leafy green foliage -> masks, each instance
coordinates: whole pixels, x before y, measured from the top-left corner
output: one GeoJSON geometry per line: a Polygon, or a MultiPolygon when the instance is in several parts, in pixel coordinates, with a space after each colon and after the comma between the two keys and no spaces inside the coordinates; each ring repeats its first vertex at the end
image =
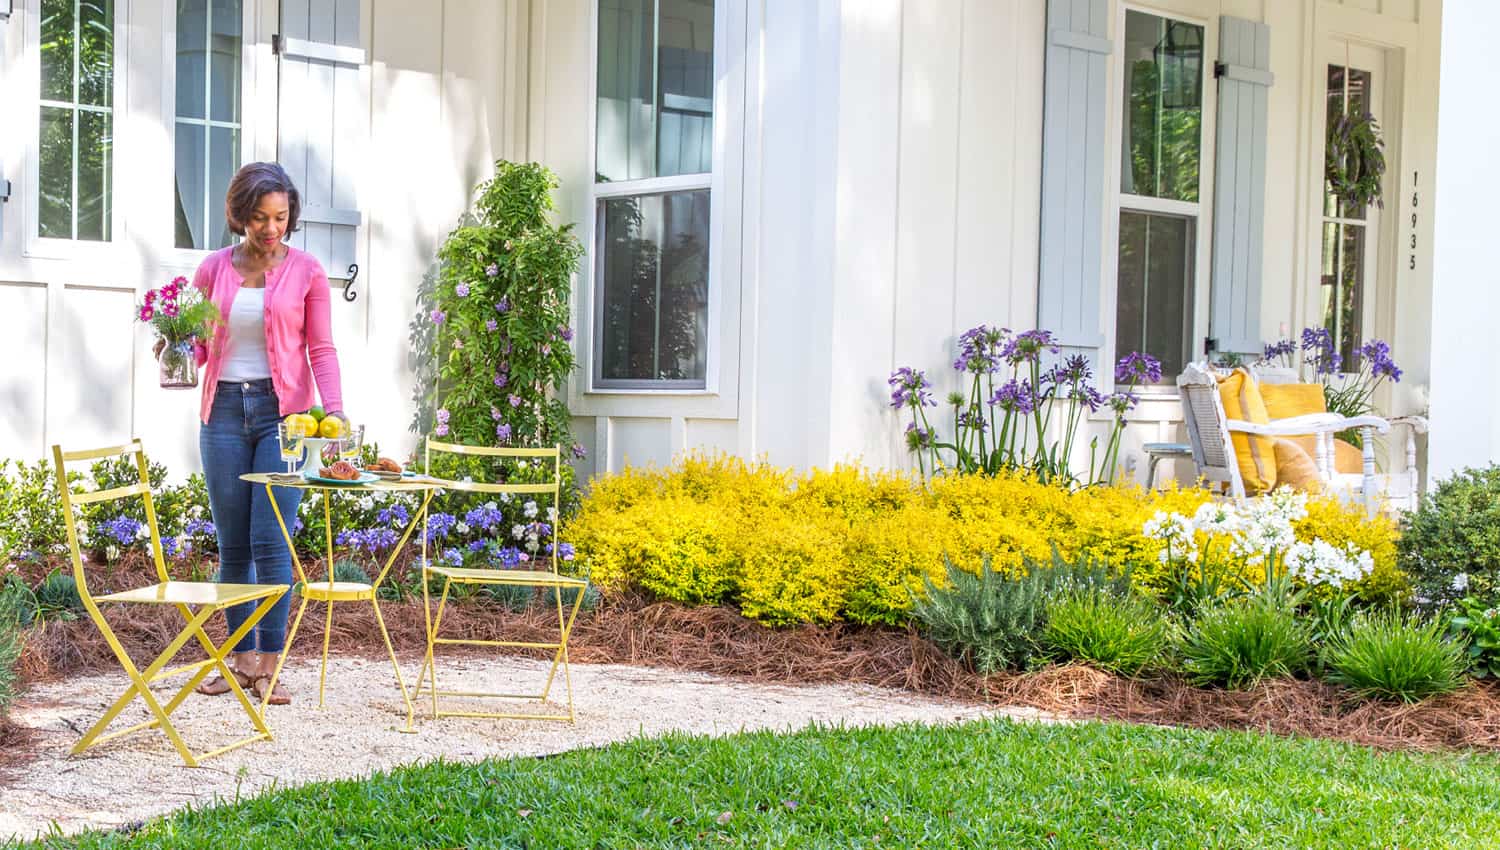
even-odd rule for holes
{"type": "Polygon", "coordinates": [[[1445,625],[1437,619],[1422,621],[1389,612],[1357,617],[1346,634],[1333,642],[1328,653],[1329,680],[1347,686],[1363,695],[1412,702],[1454,691],[1464,684],[1464,673],[1467,663],[1462,646],[1445,639],[1445,625]]]}
{"type": "Polygon", "coordinates": [[[18,674],[15,668],[24,647],[24,638],[23,625],[18,612],[4,595],[0,595],[0,722],[5,719],[9,706],[16,696],[18,685],[18,674]]]}
{"type": "Polygon", "coordinates": [[[280,847],[295,823],[296,843],[316,847],[621,848],[751,847],[796,850],[839,847],[1128,848],[1447,848],[1490,846],[1500,829],[1500,776],[1494,756],[1373,751],[1359,746],[1237,732],[1213,732],[1103,723],[1052,724],[990,720],[954,725],[848,728],[813,727],[789,735],[763,731],[711,738],[671,734],[537,758],[412,765],[362,779],[312,783],[231,802],[182,810],[131,832],[99,831],[47,842],[47,846],[142,848],[280,847]]]}
{"type": "Polygon", "coordinates": [[[980,571],[972,572],[959,567],[945,555],[946,584],[941,587],[924,578],[926,593],[914,603],[913,616],[935,643],[982,674],[1009,669],[1024,669],[1040,651],[1038,640],[1045,625],[1049,598],[1054,594],[1075,590],[1095,589],[1120,594],[1128,592],[1129,578],[1111,575],[1106,567],[1086,558],[1070,563],[1054,552],[1052,564],[1029,562],[1021,574],[1007,574],[994,571],[989,555],[982,556],[980,571]]]}
{"type": "Polygon", "coordinates": [[[1232,600],[1201,612],[1188,628],[1180,646],[1183,669],[1194,684],[1224,686],[1234,689],[1250,687],[1269,677],[1295,675],[1306,670],[1311,653],[1308,631],[1285,600],[1273,595],[1257,595],[1232,600]]]}
{"type": "Polygon", "coordinates": [[[58,570],[54,570],[48,574],[35,591],[39,619],[58,617],[65,619],[73,619],[84,608],[78,586],[74,576],[58,570]]]}
{"type": "Polygon", "coordinates": [[[353,559],[339,558],[334,561],[333,579],[337,582],[343,582],[368,584],[371,579],[365,568],[353,559]]]}
{"type": "Polygon", "coordinates": [[[413,345],[429,345],[431,354],[416,352],[430,381],[417,383],[419,411],[414,430],[451,441],[477,445],[572,446],[569,412],[557,394],[575,367],[569,301],[571,277],[584,250],[569,225],[551,224],[557,176],[539,164],[499,161],[494,178],[479,186],[472,212],[451,233],[439,251],[439,269],[433,284],[420,304],[416,323],[428,322],[431,331],[414,329],[413,345]]]}
{"type": "Polygon", "coordinates": [[[1455,601],[1469,595],[1485,598],[1500,597],[1500,466],[1492,464],[1485,468],[1467,468],[1439,482],[1434,490],[1423,497],[1418,510],[1406,516],[1398,546],[1400,567],[1411,576],[1418,595],[1435,605],[1455,601]]]}
{"type": "MultiPolygon", "coordinates": [[[[51,461],[44,459],[29,466],[20,461],[0,460],[0,555],[14,560],[39,560],[48,555],[66,551],[66,535],[55,471],[51,461]]],[[[82,481],[83,475],[74,470],[69,476],[69,481],[82,481]]]]}
{"type": "Polygon", "coordinates": [[[1160,608],[1153,602],[1133,594],[1123,595],[1094,588],[1066,591],[1049,603],[1042,642],[1052,657],[1079,661],[1104,669],[1132,676],[1158,662],[1169,646],[1172,634],[1170,625],[1160,608]]]}
{"type": "Polygon", "coordinates": [[[1377,120],[1367,111],[1344,113],[1328,124],[1325,164],[1325,177],[1334,195],[1361,211],[1371,203],[1384,207],[1381,198],[1382,178],[1387,166],[1383,151],[1384,143],[1377,120]]]}
{"type": "Polygon", "coordinates": [[[1467,597],[1458,603],[1456,613],[1449,619],[1449,637],[1465,646],[1471,674],[1478,678],[1500,678],[1500,607],[1488,605],[1473,597],[1467,597]]]}

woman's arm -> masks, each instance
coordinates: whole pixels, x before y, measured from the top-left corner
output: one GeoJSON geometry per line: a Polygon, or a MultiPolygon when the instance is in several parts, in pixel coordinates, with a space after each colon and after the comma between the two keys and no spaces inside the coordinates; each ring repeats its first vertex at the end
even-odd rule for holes
{"type": "Polygon", "coordinates": [[[305,331],[308,357],[321,401],[328,412],[342,414],[341,374],[331,328],[330,288],[326,274],[318,262],[313,260],[315,268],[305,297],[304,310],[305,331]]]}

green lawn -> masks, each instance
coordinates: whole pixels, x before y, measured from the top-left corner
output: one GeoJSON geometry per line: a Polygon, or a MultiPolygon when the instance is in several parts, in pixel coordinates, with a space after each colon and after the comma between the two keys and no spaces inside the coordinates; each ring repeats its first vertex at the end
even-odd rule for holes
{"type": "Polygon", "coordinates": [[[519,759],[471,765],[435,764],[395,771],[366,780],[316,784],[152,821],[135,835],[93,834],[44,846],[225,847],[327,846],[512,848],[741,846],[754,847],[1194,848],[1428,848],[1500,846],[1500,758],[1486,755],[1378,753],[1347,745],[1234,732],[1217,733],[1108,724],[1052,726],[995,721],[936,728],[810,730],[790,735],[758,733],[713,739],[672,736],[540,759],[519,759]]]}

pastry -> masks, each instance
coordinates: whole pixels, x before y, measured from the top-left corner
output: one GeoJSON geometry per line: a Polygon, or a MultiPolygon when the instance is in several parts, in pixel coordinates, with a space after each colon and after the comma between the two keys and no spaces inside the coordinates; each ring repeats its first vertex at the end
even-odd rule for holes
{"type": "Polygon", "coordinates": [[[352,464],[347,461],[341,460],[333,464],[324,468],[323,473],[324,477],[339,480],[357,480],[359,477],[359,472],[352,464]]]}

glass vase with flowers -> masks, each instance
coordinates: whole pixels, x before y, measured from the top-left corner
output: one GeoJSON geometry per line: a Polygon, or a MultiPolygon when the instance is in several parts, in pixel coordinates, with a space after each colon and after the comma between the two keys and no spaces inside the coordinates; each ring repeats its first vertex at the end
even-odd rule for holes
{"type": "Polygon", "coordinates": [[[183,277],[179,276],[160,288],[147,290],[142,303],[136,306],[137,319],[149,325],[157,338],[155,349],[159,362],[159,385],[164,388],[192,388],[198,385],[198,365],[214,325],[221,320],[218,309],[183,277]]]}

